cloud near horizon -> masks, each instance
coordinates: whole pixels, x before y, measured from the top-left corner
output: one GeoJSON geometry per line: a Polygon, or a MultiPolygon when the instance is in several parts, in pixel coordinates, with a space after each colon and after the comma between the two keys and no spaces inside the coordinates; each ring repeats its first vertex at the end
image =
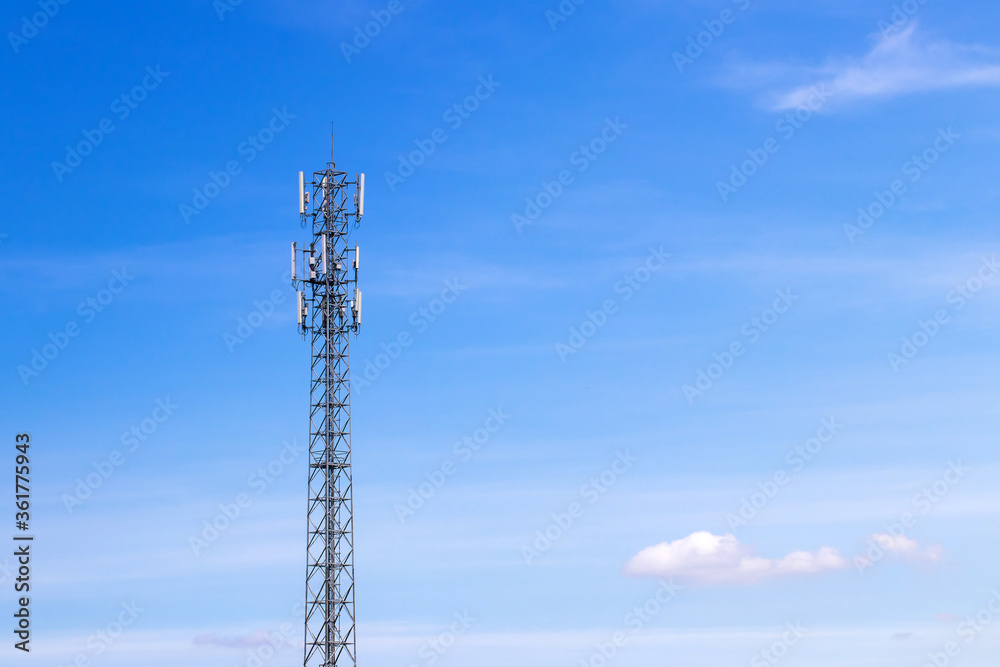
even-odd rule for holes
{"type": "MultiPolygon", "coordinates": [[[[687,584],[699,586],[734,585],[752,585],[767,579],[786,576],[816,574],[852,568],[852,562],[833,547],[822,547],[816,551],[795,551],[778,558],[768,558],[758,555],[752,547],[743,544],[732,534],[719,536],[706,531],[700,531],[671,542],[665,542],[643,549],[626,563],[623,571],[629,576],[671,578],[687,584]]],[[[944,548],[938,544],[923,545],[904,535],[893,536],[885,533],[878,533],[869,536],[869,553],[855,557],[855,566],[859,558],[870,567],[881,553],[899,556],[908,563],[937,564],[944,558],[944,548]]]]}
{"type": "Polygon", "coordinates": [[[885,99],[901,95],[967,87],[1000,86],[1000,55],[994,50],[940,40],[932,41],[923,36],[915,22],[903,30],[883,35],[869,52],[861,58],[833,60],[823,67],[806,70],[800,78],[810,76],[813,80],[785,91],[773,93],[768,104],[775,112],[800,108],[814,101],[818,88],[831,98],[823,110],[867,99],[885,99]]]}
{"type": "Polygon", "coordinates": [[[282,645],[288,642],[280,635],[272,635],[262,629],[249,634],[237,636],[221,637],[214,633],[209,633],[196,636],[192,642],[197,646],[209,646],[218,648],[237,649],[252,649],[267,645],[282,645]]]}
{"type": "Polygon", "coordinates": [[[745,585],[757,583],[765,579],[782,576],[810,574],[847,569],[851,564],[833,547],[823,547],[816,552],[796,551],[780,558],[770,559],[757,555],[751,547],[741,544],[734,535],[717,536],[707,531],[701,531],[672,542],[666,542],[643,549],[625,565],[625,573],[632,576],[669,577],[694,585],[745,585]]]}

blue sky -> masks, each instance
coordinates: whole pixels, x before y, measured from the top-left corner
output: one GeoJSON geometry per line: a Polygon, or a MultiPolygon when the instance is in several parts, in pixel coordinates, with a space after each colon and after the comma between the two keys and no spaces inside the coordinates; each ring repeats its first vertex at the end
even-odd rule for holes
{"type": "MultiPolygon", "coordinates": [[[[1000,645],[997,509],[997,313],[996,171],[1000,9],[988,2],[616,2],[344,3],[303,2],[41,3],[19,0],[5,4],[0,242],[2,432],[33,434],[34,650],[25,665],[246,665],[273,640],[281,646],[265,665],[299,665],[303,584],[308,348],[295,331],[294,294],[287,283],[288,242],[306,240],[295,213],[296,172],[324,166],[333,121],[338,167],[367,174],[367,215],[359,232],[366,322],[353,343],[358,643],[361,662],[391,665],[589,665],[920,666],[951,648],[950,664],[993,665],[1000,645]],[[191,548],[191,537],[236,503],[240,514],[203,548],[191,548]],[[113,643],[98,639],[124,613],[131,623],[113,643]]],[[[2,604],[14,609],[5,560],[2,604]]]]}

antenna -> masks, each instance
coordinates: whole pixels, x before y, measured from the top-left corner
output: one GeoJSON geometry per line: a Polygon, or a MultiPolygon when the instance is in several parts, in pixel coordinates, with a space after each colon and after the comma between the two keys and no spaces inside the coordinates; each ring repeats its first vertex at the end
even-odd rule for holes
{"type": "Polygon", "coordinates": [[[365,174],[361,173],[359,176],[359,190],[358,213],[359,218],[364,215],[365,189],[365,174]]]}
{"type": "Polygon", "coordinates": [[[299,211],[300,215],[305,214],[305,201],[304,176],[304,172],[300,170],[299,175],[299,211]]]}
{"type": "Polygon", "coordinates": [[[331,163],[335,163],[334,156],[334,146],[335,124],[331,120],[331,163]]]}
{"type": "Polygon", "coordinates": [[[296,280],[297,276],[297,243],[292,241],[291,248],[291,276],[292,280],[296,280]]]}

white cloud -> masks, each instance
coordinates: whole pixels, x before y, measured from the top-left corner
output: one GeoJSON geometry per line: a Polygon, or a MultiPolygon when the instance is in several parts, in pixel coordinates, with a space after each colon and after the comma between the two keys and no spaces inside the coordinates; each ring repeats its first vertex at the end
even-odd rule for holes
{"type": "Polygon", "coordinates": [[[844,569],[850,564],[835,548],[824,547],[815,552],[797,551],[775,560],[756,555],[752,548],[740,543],[734,535],[717,536],[703,530],[672,542],[665,542],[642,550],[625,565],[625,573],[635,576],[670,577],[695,585],[753,584],[767,578],[789,575],[810,574],[844,569]]]}
{"type": "Polygon", "coordinates": [[[771,105],[776,111],[802,107],[813,97],[815,88],[825,89],[833,97],[826,108],[870,98],[885,98],[914,93],[967,87],[1000,85],[1000,56],[994,51],[975,46],[962,45],[946,41],[931,41],[920,34],[917,24],[913,23],[905,30],[882,36],[869,53],[859,59],[844,59],[831,62],[825,66],[808,72],[814,77],[813,81],[774,95],[771,105]]]}
{"type": "Polygon", "coordinates": [[[908,561],[920,561],[934,563],[940,562],[944,554],[943,546],[936,544],[931,544],[922,548],[917,541],[902,535],[895,536],[884,533],[871,535],[871,540],[886,552],[899,555],[908,561]]]}

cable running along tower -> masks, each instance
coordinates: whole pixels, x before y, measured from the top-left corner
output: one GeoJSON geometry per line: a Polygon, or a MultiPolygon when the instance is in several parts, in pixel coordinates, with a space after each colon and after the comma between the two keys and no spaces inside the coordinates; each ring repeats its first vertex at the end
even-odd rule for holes
{"type": "Polygon", "coordinates": [[[349,350],[349,336],[358,332],[361,319],[361,291],[357,287],[359,259],[358,248],[349,246],[349,230],[358,226],[364,213],[364,173],[351,182],[348,173],[337,169],[331,152],[331,161],[308,182],[303,171],[299,175],[299,211],[303,229],[311,224],[312,240],[305,249],[292,244],[292,281],[297,293],[298,324],[303,337],[312,334],[311,369],[304,667],[356,667],[355,602],[349,350]]]}

